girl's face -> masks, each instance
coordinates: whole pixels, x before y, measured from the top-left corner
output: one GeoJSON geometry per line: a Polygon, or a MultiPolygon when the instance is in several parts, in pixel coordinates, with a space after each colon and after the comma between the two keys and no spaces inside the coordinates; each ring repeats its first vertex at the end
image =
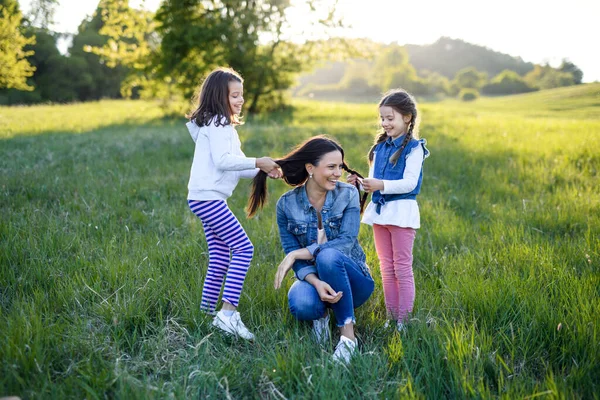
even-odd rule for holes
{"type": "Polygon", "coordinates": [[[381,125],[387,135],[393,139],[397,138],[406,133],[411,119],[411,115],[403,115],[395,110],[389,106],[381,106],[380,111],[381,125]]]}
{"type": "Polygon", "coordinates": [[[228,84],[228,88],[229,92],[228,97],[230,109],[233,115],[238,115],[241,113],[244,102],[243,93],[243,83],[236,81],[230,81],[228,84]]]}
{"type": "Polygon", "coordinates": [[[342,168],[343,162],[342,153],[336,150],[323,155],[317,166],[310,164],[306,164],[307,171],[311,174],[312,172],[312,178],[308,181],[312,181],[316,188],[320,189],[323,191],[329,191],[334,190],[338,181],[342,175],[343,170],[342,168]]]}

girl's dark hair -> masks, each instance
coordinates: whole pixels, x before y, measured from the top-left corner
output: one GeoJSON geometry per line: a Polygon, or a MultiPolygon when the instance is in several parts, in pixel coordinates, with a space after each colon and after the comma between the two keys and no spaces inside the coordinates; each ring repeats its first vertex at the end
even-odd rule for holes
{"type": "MultiPolygon", "coordinates": [[[[395,164],[406,146],[413,137],[418,137],[417,126],[417,116],[418,118],[416,101],[412,95],[402,89],[395,89],[387,92],[380,101],[378,107],[388,106],[404,116],[410,115],[409,127],[404,139],[399,149],[391,155],[389,162],[395,164]]],[[[380,143],[384,142],[388,137],[385,131],[381,131],[378,135],[375,140],[373,145],[368,153],[369,162],[372,162],[375,147],[380,143]]]]}
{"type": "MultiPolygon", "coordinates": [[[[337,142],[325,136],[316,136],[308,139],[299,145],[284,157],[275,161],[281,168],[283,172],[283,179],[288,185],[296,187],[305,183],[309,176],[304,164],[310,163],[316,166],[325,154],[335,151],[339,151],[342,155],[342,160],[344,160],[344,150],[337,142]]],[[[248,202],[247,209],[248,217],[252,217],[266,202],[267,192],[266,188],[267,174],[260,170],[253,180],[251,195],[248,202]]],[[[359,173],[349,168],[347,164],[343,162],[342,167],[345,171],[363,178],[359,173]]],[[[361,203],[361,213],[364,205],[364,199],[361,203]]]]}
{"type": "Polygon", "coordinates": [[[200,127],[208,125],[214,119],[214,126],[237,125],[241,124],[239,120],[231,111],[229,103],[229,82],[236,81],[243,84],[243,78],[234,70],[230,68],[221,67],[212,71],[206,78],[202,84],[197,96],[198,100],[198,107],[190,114],[186,114],[186,118],[194,122],[200,127]]]}

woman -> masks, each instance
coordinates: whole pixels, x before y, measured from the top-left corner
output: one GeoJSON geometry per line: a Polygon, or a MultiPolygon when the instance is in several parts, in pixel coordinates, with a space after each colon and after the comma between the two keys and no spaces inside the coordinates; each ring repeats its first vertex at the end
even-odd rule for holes
{"type": "MultiPolygon", "coordinates": [[[[329,309],[332,309],[340,332],[340,340],[333,355],[334,360],[348,363],[355,351],[357,343],[354,330],[355,318],[354,309],[365,303],[373,292],[374,283],[365,261],[366,257],[357,240],[360,221],[359,191],[354,187],[339,181],[343,170],[353,173],[344,162],[344,152],[340,145],[327,137],[318,136],[309,139],[283,158],[275,161],[282,169],[285,182],[296,188],[281,196],[277,204],[277,221],[282,245],[286,256],[279,266],[275,278],[274,287],[278,289],[289,270],[293,269],[297,278],[288,293],[289,309],[298,320],[312,320],[314,332],[318,341],[323,344],[329,337],[329,309]]],[[[253,215],[263,204],[266,196],[266,173],[260,173],[254,178],[252,195],[249,204],[249,215],[253,215]]]]}

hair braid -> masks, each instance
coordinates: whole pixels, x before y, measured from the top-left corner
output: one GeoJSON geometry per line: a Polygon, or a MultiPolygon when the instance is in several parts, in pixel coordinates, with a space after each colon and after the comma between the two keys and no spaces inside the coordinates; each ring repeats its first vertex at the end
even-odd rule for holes
{"type": "Polygon", "coordinates": [[[369,162],[372,162],[374,153],[374,151],[377,145],[383,142],[387,139],[387,133],[384,131],[379,134],[376,138],[373,145],[369,151],[368,154],[368,158],[369,162]]]}
{"type": "Polygon", "coordinates": [[[399,149],[395,152],[391,156],[389,161],[395,165],[396,163],[406,146],[412,138],[413,129],[414,125],[414,116],[409,123],[409,128],[401,145],[399,149]]]}
{"type": "MultiPolygon", "coordinates": [[[[358,176],[359,178],[364,179],[364,178],[361,174],[354,170],[348,167],[348,166],[345,162],[341,165],[343,169],[350,174],[353,174],[358,176]]],[[[365,206],[368,195],[368,193],[364,192],[361,197],[360,200],[360,214],[362,214],[364,210],[364,206],[365,206]]],[[[360,184],[357,179],[354,185],[359,192],[360,195],[360,184]]]]}

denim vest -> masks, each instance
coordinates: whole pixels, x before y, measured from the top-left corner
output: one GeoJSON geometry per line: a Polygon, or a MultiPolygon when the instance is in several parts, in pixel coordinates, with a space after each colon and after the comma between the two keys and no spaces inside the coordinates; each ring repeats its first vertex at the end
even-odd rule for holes
{"type": "MultiPolygon", "coordinates": [[[[389,138],[385,141],[377,145],[373,153],[376,154],[373,177],[377,179],[386,180],[396,180],[403,179],[404,172],[406,165],[406,160],[414,148],[421,145],[424,151],[424,160],[429,154],[429,150],[425,147],[426,143],[425,139],[418,140],[413,138],[407,143],[395,165],[389,161],[390,157],[398,150],[404,141],[405,134],[395,139],[389,138]]],[[[375,191],[372,196],[372,202],[376,204],[376,212],[380,215],[381,207],[385,202],[403,199],[416,199],[417,194],[419,194],[422,183],[423,171],[421,170],[417,185],[414,190],[408,193],[394,194],[383,194],[379,191],[375,191]]]]}
{"type": "MultiPolygon", "coordinates": [[[[286,254],[296,249],[307,248],[315,259],[322,249],[331,247],[337,249],[358,264],[365,275],[370,275],[366,262],[366,256],[357,239],[360,226],[360,216],[359,193],[354,186],[342,182],[338,182],[335,189],[327,193],[325,201],[321,211],[322,219],[322,224],[328,240],[322,244],[317,243],[318,218],[316,209],[309,202],[305,186],[300,186],[282,195],[277,203],[277,221],[282,247],[286,254]]],[[[314,260],[296,260],[293,267],[298,279],[303,280],[309,273],[317,273],[314,260]]]]}

